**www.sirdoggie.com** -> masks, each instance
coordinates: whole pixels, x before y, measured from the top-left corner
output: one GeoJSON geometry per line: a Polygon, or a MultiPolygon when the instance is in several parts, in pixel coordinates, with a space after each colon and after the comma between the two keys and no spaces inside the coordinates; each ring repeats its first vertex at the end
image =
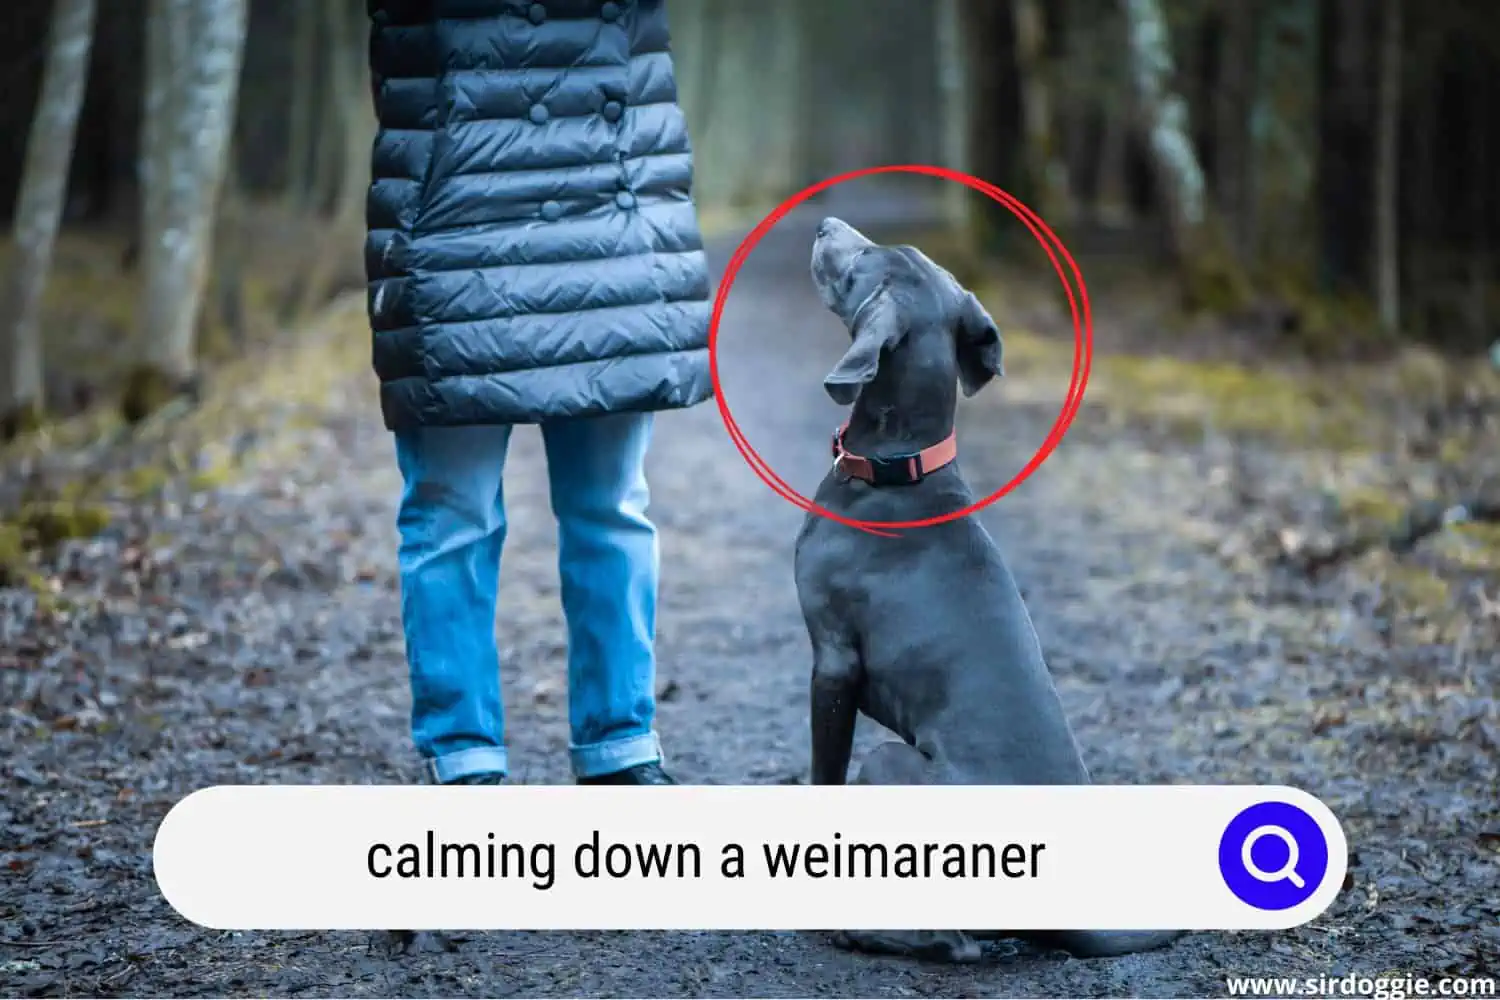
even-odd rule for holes
{"type": "Polygon", "coordinates": [[[1427,977],[1394,973],[1375,975],[1318,976],[1301,978],[1287,977],[1231,977],[1226,979],[1226,993],[1231,997],[1346,997],[1373,1000],[1405,1000],[1422,997],[1444,998],[1493,997],[1500,995],[1500,982],[1491,977],[1427,977]]]}

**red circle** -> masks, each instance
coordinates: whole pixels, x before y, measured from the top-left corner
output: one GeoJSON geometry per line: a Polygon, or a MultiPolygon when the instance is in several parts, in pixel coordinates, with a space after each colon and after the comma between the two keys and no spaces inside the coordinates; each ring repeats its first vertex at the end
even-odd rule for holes
{"type": "Polygon", "coordinates": [[[830,177],[801,191],[784,201],[750,232],[732,255],[720,282],[712,314],[708,345],[711,375],[718,409],[734,444],[754,472],[778,495],[808,512],[869,533],[894,537],[890,529],[920,528],[942,524],[982,510],[1019,486],[1054,452],[1074,420],[1087,385],[1092,359],[1093,339],[1091,306],[1080,270],[1061,240],[1031,209],[1000,188],[971,175],[941,167],[917,164],[871,167],[830,177]],[[1039,450],[1014,478],[994,493],[958,511],[925,519],[906,521],[870,521],[843,517],[802,496],[771,469],[745,438],[726,403],[718,367],[718,335],[728,294],[747,256],[774,225],[807,199],[840,183],[874,174],[899,172],[928,175],[964,184],[999,202],[1015,215],[1044,249],[1063,286],[1073,319],[1075,349],[1070,384],[1060,413],[1039,450]],[[1078,287],[1076,296],[1057,254],[1065,260],[1078,287]]]}

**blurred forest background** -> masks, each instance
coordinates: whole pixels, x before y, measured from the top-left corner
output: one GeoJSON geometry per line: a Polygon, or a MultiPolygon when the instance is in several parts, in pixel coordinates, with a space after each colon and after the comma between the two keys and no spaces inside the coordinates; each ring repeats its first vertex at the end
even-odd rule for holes
{"type": "MultiPolygon", "coordinates": [[[[698,193],[704,212],[762,209],[829,173],[887,162],[933,162],[981,174],[1027,201],[1079,252],[1171,267],[1185,309],[1270,325],[1312,351],[1417,338],[1459,352],[1480,352],[1493,341],[1500,277],[1496,251],[1500,22],[1487,0],[773,0],[675,0],[671,7],[680,85],[697,151],[698,193]]],[[[0,426],[8,433],[109,400],[135,420],[194,385],[202,367],[249,349],[361,280],[360,231],[373,126],[365,61],[367,25],[361,0],[16,0],[1,12],[6,82],[0,184],[12,229],[0,359],[0,426]]],[[[952,225],[973,253],[1001,255],[1020,229],[955,187],[952,225]]]]}
{"type": "MultiPolygon", "coordinates": [[[[1084,264],[1102,328],[1149,300],[1135,325],[1160,335],[1145,351],[1211,353],[1226,343],[1319,363],[1351,363],[1420,347],[1446,373],[1499,366],[1500,21],[1493,0],[670,0],[675,56],[696,153],[696,191],[707,229],[721,231],[832,173],[884,163],[936,163],[976,173],[1020,197],[1046,218],[1084,264]]],[[[361,232],[374,125],[366,64],[367,22],[363,0],[15,0],[0,10],[5,92],[0,108],[0,201],[9,208],[8,287],[0,317],[0,438],[51,442],[63,426],[124,429],[193,409],[206,377],[316,328],[309,318],[336,296],[362,289],[361,232]]],[[[947,241],[938,256],[971,282],[1037,253],[1005,210],[956,185],[947,185],[947,241]]],[[[1438,407],[1491,434],[1497,406],[1444,376],[1438,407]]],[[[1246,405],[1292,414],[1265,392],[1246,405]]],[[[366,333],[354,327],[339,334],[364,351],[366,333]]],[[[1046,273],[1010,282],[1056,288],[1046,273]]]]}

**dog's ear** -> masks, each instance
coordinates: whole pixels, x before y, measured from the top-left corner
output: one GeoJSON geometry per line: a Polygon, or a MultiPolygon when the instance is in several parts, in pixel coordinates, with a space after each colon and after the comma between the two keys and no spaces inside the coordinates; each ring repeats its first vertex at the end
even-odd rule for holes
{"type": "Polygon", "coordinates": [[[965,291],[956,327],[956,351],[960,384],[965,396],[973,396],[993,378],[1003,376],[1002,343],[997,325],[983,305],[973,293],[965,291]]]}
{"type": "Polygon", "coordinates": [[[878,372],[882,351],[898,343],[905,331],[891,292],[887,286],[882,285],[860,309],[854,318],[853,343],[843,357],[824,379],[824,387],[831,398],[842,406],[852,404],[862,386],[872,381],[878,372]]]}

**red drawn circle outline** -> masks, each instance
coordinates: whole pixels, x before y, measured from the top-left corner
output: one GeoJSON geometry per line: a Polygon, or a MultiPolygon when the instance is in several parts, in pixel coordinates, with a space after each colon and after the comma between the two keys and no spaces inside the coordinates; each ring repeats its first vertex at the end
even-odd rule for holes
{"type": "Polygon", "coordinates": [[[982,510],[1019,486],[1050,457],[1068,431],[1081,404],[1091,368],[1093,345],[1092,313],[1086,286],[1075,260],[1060,239],[1031,209],[997,186],[965,173],[931,165],[906,164],[871,167],[832,176],[811,186],[783,201],[744,238],[731,258],[720,281],[712,313],[708,344],[711,376],[719,413],[735,446],[752,470],[777,494],[805,511],[872,534],[895,537],[891,529],[921,528],[946,523],[982,510]],[[881,173],[908,173],[932,176],[967,185],[1000,203],[1018,218],[1045,251],[1066,293],[1074,329],[1074,358],[1068,391],[1059,415],[1034,457],[1007,483],[990,495],[960,510],[925,519],[905,521],[872,521],[842,517],[801,495],[776,474],[749,443],[734,418],[725,399],[719,369],[718,335],[728,295],[748,255],[772,227],[804,201],[840,183],[881,173]],[[1077,287],[1076,295],[1058,255],[1064,259],[1077,287]]]}

